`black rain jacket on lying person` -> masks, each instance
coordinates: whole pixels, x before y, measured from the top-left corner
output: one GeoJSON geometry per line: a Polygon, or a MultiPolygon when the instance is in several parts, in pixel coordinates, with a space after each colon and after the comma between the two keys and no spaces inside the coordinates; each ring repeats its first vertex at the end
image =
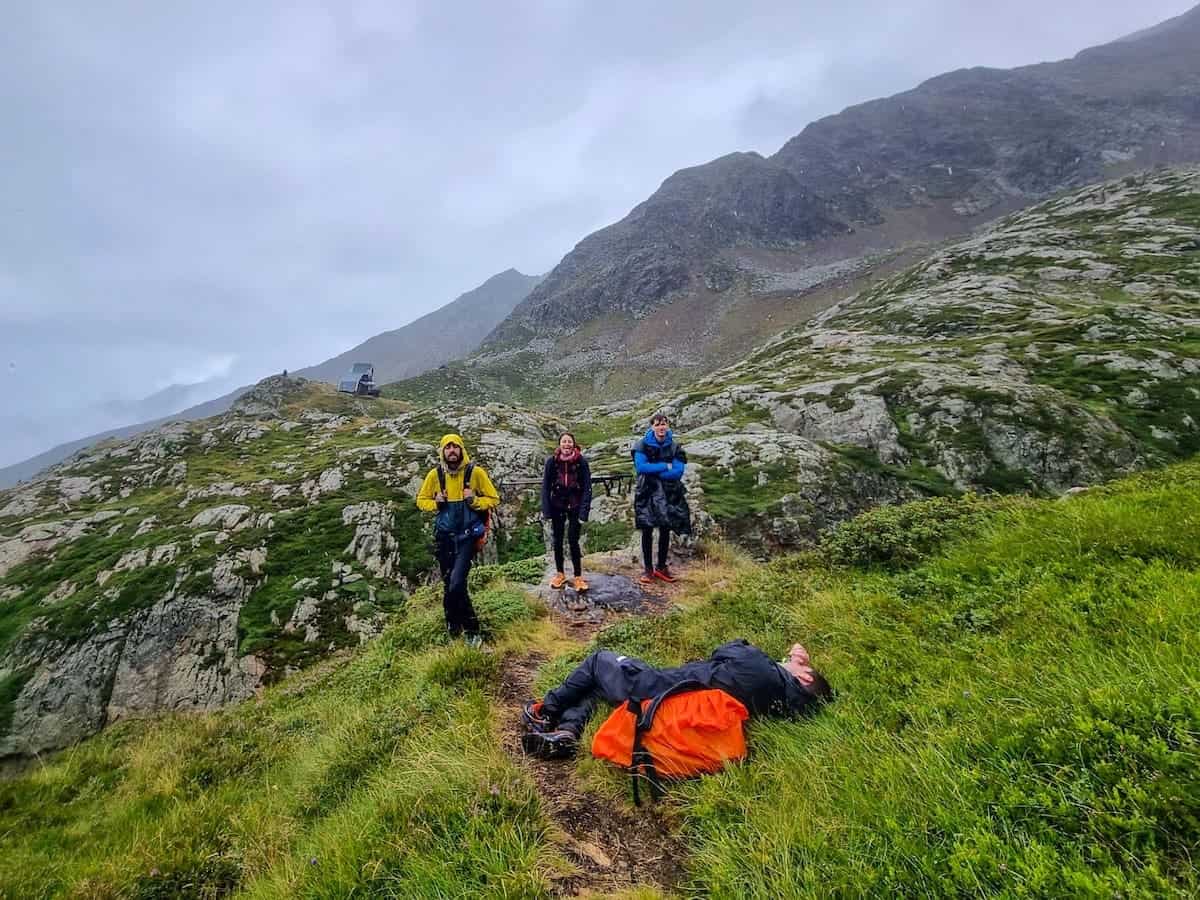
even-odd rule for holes
{"type": "Polygon", "coordinates": [[[639,669],[625,673],[632,681],[629,699],[650,699],[673,685],[685,681],[696,681],[708,687],[719,688],[742,702],[752,716],[766,715],[786,717],[807,714],[818,706],[819,701],[803,687],[797,679],[778,662],[742,638],[718,646],[708,659],[690,662],[676,668],[657,669],[638,660],[623,658],[620,663],[639,669]]]}
{"type": "Polygon", "coordinates": [[[711,674],[706,682],[709,686],[722,689],[742,702],[751,715],[796,716],[808,713],[818,706],[818,700],[802,686],[795,676],[761,650],[742,638],[719,646],[707,660],[698,665],[711,667],[711,674]]]}

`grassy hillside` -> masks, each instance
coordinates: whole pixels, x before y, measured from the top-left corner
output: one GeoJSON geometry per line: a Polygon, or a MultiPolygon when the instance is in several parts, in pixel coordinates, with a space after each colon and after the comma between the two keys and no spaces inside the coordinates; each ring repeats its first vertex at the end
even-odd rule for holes
{"type": "MultiPolygon", "coordinates": [[[[813,720],[753,724],[748,762],[721,775],[676,786],[660,811],[688,847],[680,882],[661,886],[667,894],[765,898],[849,895],[1194,896],[1200,885],[1192,860],[1200,840],[1200,464],[1194,460],[1067,499],[981,503],[968,497],[869,514],[841,527],[820,550],[758,566],[716,547],[669,616],[625,621],[600,632],[594,643],[665,663],[705,654],[718,642],[741,635],[778,654],[796,637],[805,641],[839,693],[837,701],[813,720]]],[[[484,652],[444,642],[434,594],[419,590],[382,638],[269,689],[261,699],[207,715],[121,724],[0,787],[0,895],[108,897],[553,896],[568,867],[544,797],[499,739],[501,675],[512,660],[536,651],[548,658],[537,680],[544,688],[591,648],[562,636],[515,584],[532,573],[511,568],[479,572],[478,605],[495,639],[484,652]]],[[[625,778],[588,759],[562,768],[603,806],[624,802],[625,778]]]]}

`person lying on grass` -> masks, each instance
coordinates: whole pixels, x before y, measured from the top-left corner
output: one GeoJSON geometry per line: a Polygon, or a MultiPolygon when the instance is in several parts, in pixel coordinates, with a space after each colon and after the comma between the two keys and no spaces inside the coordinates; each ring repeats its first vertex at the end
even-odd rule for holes
{"type": "Polygon", "coordinates": [[[676,684],[689,681],[725,691],[743,704],[750,715],[798,716],[811,712],[833,696],[828,681],[812,667],[808,651],[799,643],[794,644],[783,661],[777,661],[741,638],[719,646],[707,660],[696,660],[675,668],[657,668],[641,660],[607,651],[592,652],[558,687],[548,692],[541,701],[529,700],[523,706],[522,721],[526,731],[521,742],[526,753],[541,758],[566,758],[575,755],[579,739],[599,697],[613,704],[651,699],[676,684]]]}

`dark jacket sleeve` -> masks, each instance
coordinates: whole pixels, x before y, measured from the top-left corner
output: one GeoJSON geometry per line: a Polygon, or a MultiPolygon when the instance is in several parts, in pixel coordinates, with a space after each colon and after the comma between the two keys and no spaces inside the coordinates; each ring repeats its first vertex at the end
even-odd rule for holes
{"type": "Polygon", "coordinates": [[[592,499],[592,489],[590,467],[586,457],[581,456],[579,464],[580,481],[582,490],[578,512],[579,520],[588,521],[592,499]]]}
{"type": "Polygon", "coordinates": [[[710,657],[714,664],[713,684],[739,699],[753,715],[797,716],[809,712],[817,705],[815,700],[800,684],[798,680],[762,651],[745,640],[740,639],[720,645],[710,657]]]}
{"type": "Polygon", "coordinates": [[[541,494],[541,504],[542,514],[544,518],[549,519],[553,517],[553,509],[551,501],[551,494],[554,481],[556,476],[554,464],[554,458],[551,456],[546,459],[544,466],[542,487],[541,494]]]}

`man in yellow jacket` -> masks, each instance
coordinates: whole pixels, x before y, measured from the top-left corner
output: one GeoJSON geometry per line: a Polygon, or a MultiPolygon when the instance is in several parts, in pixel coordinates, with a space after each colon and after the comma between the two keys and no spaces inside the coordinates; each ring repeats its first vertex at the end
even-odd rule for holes
{"type": "Polygon", "coordinates": [[[456,434],[447,434],[440,440],[439,455],[442,462],[427,474],[416,499],[417,506],[423,511],[436,513],[434,528],[436,554],[444,586],[443,603],[447,628],[452,636],[464,635],[470,645],[480,645],[479,623],[469,597],[467,581],[477,542],[484,534],[484,516],[499,503],[498,492],[484,469],[470,461],[462,437],[456,434]]]}

